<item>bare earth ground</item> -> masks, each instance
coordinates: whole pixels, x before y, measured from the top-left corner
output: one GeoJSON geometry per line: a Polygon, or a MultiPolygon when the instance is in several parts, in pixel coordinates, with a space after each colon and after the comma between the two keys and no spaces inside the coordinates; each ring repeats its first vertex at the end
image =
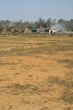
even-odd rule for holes
{"type": "Polygon", "coordinates": [[[14,37],[10,36],[12,37],[0,37],[0,110],[73,110],[73,37],[67,36],[43,36],[35,37],[37,36],[23,37],[14,37]]]}

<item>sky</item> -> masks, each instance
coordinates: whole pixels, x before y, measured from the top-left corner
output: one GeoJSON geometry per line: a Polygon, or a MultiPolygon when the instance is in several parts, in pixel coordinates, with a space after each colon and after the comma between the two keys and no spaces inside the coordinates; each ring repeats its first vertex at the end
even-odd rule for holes
{"type": "Polygon", "coordinates": [[[53,19],[61,19],[59,18],[68,19],[73,19],[73,0],[0,0],[0,20],[14,20],[12,21],[20,20],[20,19],[24,21],[34,21],[36,20],[40,17],[44,19],[52,18],[53,19]]]}

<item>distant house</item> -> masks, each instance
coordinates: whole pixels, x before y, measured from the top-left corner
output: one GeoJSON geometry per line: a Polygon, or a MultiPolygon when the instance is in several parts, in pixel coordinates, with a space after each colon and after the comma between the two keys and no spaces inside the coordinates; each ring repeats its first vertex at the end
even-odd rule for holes
{"type": "Polygon", "coordinates": [[[51,29],[50,28],[49,33],[55,33],[56,31],[51,29]]]}
{"type": "Polygon", "coordinates": [[[30,33],[30,31],[27,27],[24,31],[24,33],[30,33]]]}
{"type": "Polygon", "coordinates": [[[48,33],[49,31],[49,29],[47,28],[39,28],[38,27],[37,32],[42,33],[48,33]]]}

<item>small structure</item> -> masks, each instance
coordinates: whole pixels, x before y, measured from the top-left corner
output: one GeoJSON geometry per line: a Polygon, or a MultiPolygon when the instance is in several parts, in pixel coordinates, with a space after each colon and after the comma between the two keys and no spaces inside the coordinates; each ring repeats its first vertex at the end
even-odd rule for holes
{"type": "Polygon", "coordinates": [[[57,31],[53,30],[51,30],[50,28],[49,33],[55,33],[57,31]]]}
{"type": "Polygon", "coordinates": [[[49,29],[47,28],[38,28],[37,31],[39,33],[48,33],[49,31],[49,29]]]}
{"type": "Polygon", "coordinates": [[[24,31],[24,33],[30,33],[30,31],[27,27],[24,31]]]}

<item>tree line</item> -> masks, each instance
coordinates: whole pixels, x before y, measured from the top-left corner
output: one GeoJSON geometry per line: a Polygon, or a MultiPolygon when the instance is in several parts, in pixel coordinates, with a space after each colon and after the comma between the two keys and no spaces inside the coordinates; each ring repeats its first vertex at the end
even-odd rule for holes
{"type": "Polygon", "coordinates": [[[25,21],[25,22],[21,20],[17,21],[13,21],[15,22],[8,20],[0,20],[0,33],[5,32],[19,33],[23,33],[26,28],[28,28],[30,30],[34,29],[32,28],[37,29],[41,27],[44,28],[49,28],[49,29],[53,26],[57,24],[59,24],[64,27],[66,31],[68,31],[72,32],[73,30],[73,19],[67,20],[61,19],[57,20],[55,19],[53,20],[50,18],[46,20],[45,20],[41,18],[37,19],[39,20],[33,22],[25,21]]]}

